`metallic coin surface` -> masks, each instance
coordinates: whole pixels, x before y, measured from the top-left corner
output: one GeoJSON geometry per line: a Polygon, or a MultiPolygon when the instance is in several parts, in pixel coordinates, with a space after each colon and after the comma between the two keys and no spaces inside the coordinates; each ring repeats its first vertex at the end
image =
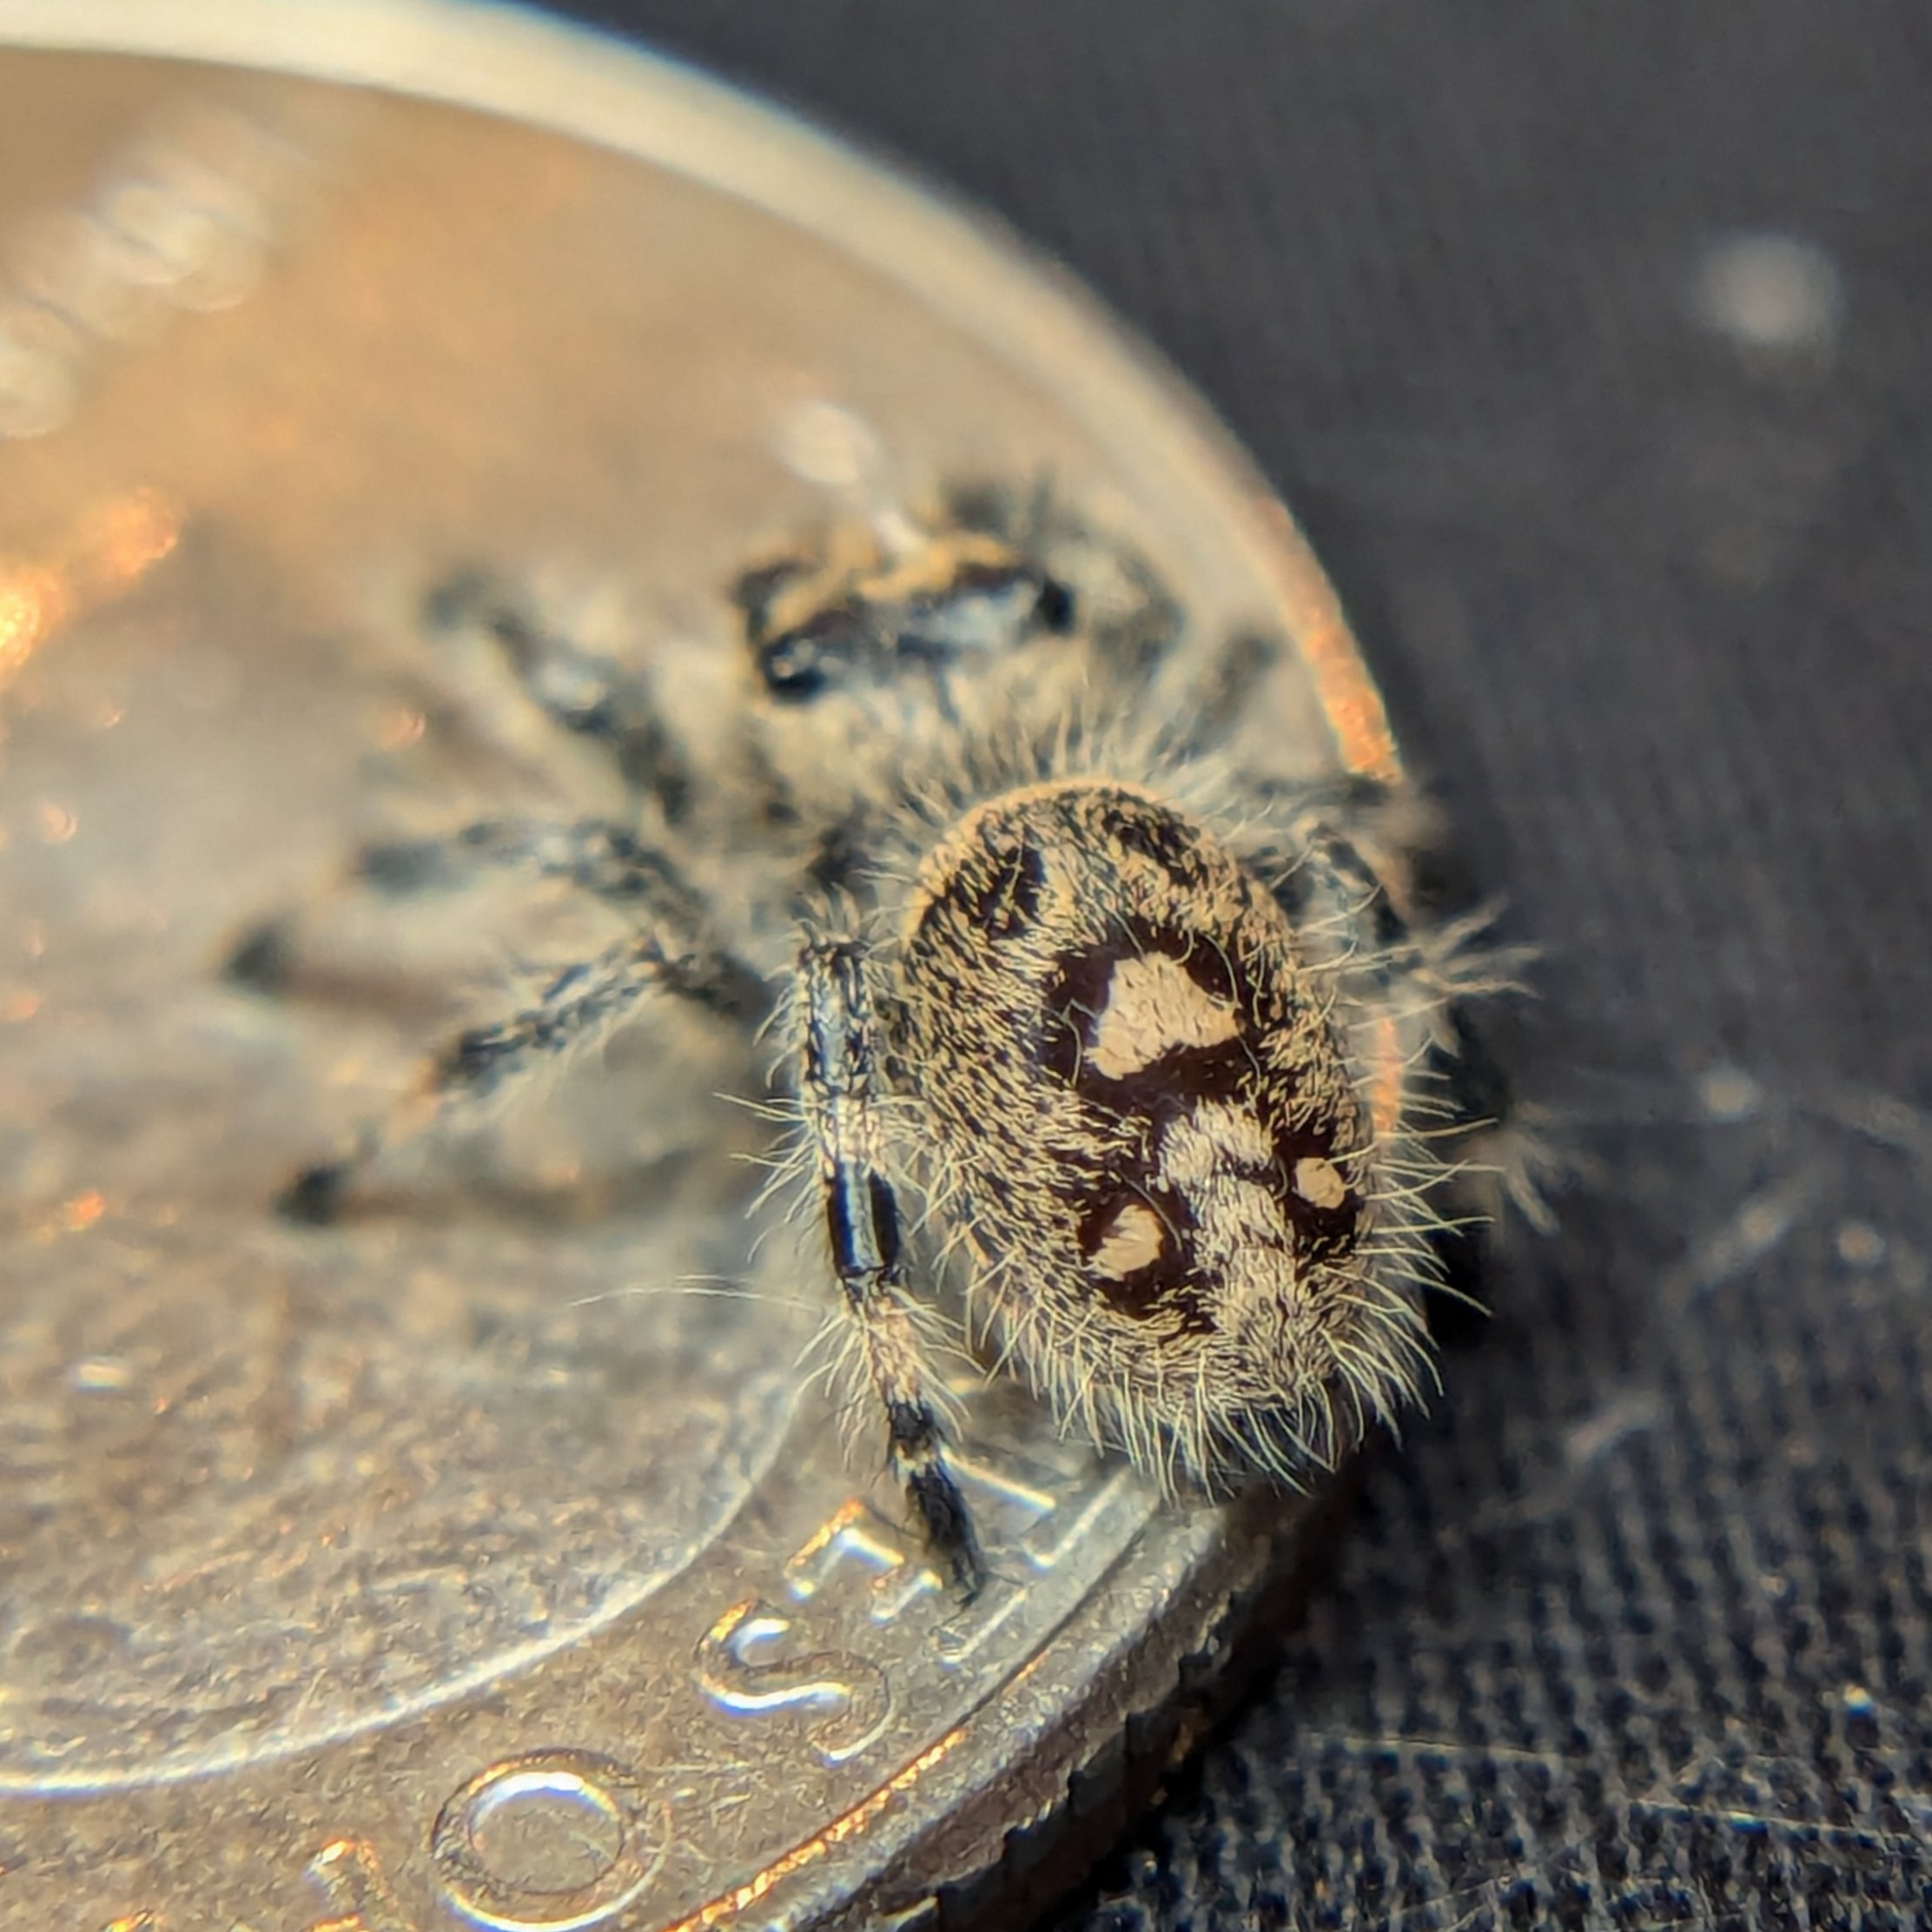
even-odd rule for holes
{"type": "Polygon", "coordinates": [[[822,1317],[812,1296],[751,1294],[738,1167],[603,1215],[546,1210],[600,1151],[649,1155],[649,1055],[614,1053],[513,1129],[506,1164],[556,1188],[495,1213],[455,1196],[315,1237],[277,1222],[267,1205],[292,1168],[400,1091],[447,987],[486,967],[493,930],[444,916],[332,934],[317,997],[295,1009],[245,998],[218,969],[250,917],[313,897],[369,830],[489,809],[498,764],[439,753],[406,616],[438,572],[479,563],[534,581],[616,650],[724,630],[724,588],[758,544],[819,513],[829,492],[962,474],[1046,477],[1153,557],[1205,627],[1258,624],[1291,641],[1247,738],[1285,771],[1389,769],[1394,753],[1341,616],[1287,517],[1216,431],[1082,301],[989,230],[830,142],[690,72],[526,17],[404,1],[0,3],[0,1924],[217,1929],[938,1925],[1016,1911],[1055,1858],[1125,1804],[1240,1617],[1294,1561],[1292,1509],[1163,1507],[1131,1474],[1061,1440],[1016,1397],[969,1391],[965,1479],[988,1536],[993,1585],[962,1610],[798,1363],[822,1317]],[[347,986],[394,973],[393,1000],[328,1000],[330,969],[347,986]]]}

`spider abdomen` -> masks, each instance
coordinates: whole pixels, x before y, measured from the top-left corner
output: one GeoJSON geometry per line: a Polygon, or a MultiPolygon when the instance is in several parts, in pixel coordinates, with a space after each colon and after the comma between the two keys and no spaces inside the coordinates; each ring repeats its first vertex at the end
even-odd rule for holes
{"type": "Polygon", "coordinates": [[[976,805],[949,831],[922,867],[903,940],[901,991],[922,1108],[947,1196],[971,1222],[957,1232],[979,1266],[983,1313],[1057,1406],[1133,1450],[1141,1414],[1183,1438],[1183,1460],[1210,1466],[1218,1459],[1205,1436],[1246,1437],[1261,1408],[1301,1406],[1335,1380],[1361,1297],[1358,1254],[1370,1229],[1370,1121],[1319,987],[1281,907],[1215,832],[1139,787],[1083,778],[1024,787],[976,805]]]}

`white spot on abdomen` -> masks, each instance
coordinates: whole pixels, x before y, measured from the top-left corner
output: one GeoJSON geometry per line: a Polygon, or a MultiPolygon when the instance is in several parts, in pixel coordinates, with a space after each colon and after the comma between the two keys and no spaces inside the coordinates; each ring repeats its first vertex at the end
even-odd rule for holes
{"type": "Polygon", "coordinates": [[[1177,960],[1159,953],[1122,958],[1113,967],[1105,1005],[1096,1022],[1090,1060],[1095,1069],[1107,1079],[1120,1079],[1140,1071],[1175,1049],[1210,1048],[1237,1037],[1241,1024],[1233,1006],[1202,989],[1177,960]]]}
{"type": "Polygon", "coordinates": [[[1294,1170],[1294,1190],[1303,1199],[1319,1208],[1333,1208],[1340,1206],[1346,1196],[1346,1186],[1334,1163],[1318,1156],[1307,1156],[1298,1161],[1294,1170]]]}
{"type": "Polygon", "coordinates": [[[1121,1280],[1161,1259],[1164,1247],[1164,1230],[1159,1217],[1147,1205],[1134,1201],[1123,1208],[1113,1221],[1091,1260],[1096,1274],[1109,1280],[1121,1280]]]}

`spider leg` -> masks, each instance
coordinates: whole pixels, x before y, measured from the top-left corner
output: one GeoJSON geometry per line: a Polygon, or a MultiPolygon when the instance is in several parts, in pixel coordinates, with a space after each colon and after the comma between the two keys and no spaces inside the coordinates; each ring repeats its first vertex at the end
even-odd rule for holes
{"type": "Polygon", "coordinates": [[[495,652],[529,702],[564,733],[597,747],[610,757],[632,790],[654,799],[667,825],[681,823],[690,804],[693,777],[686,753],[658,709],[645,676],[546,628],[521,602],[480,572],[464,571],[453,575],[427,596],[422,607],[423,629],[438,643],[480,642],[495,652]]]}
{"type": "Polygon", "coordinates": [[[968,1599],[983,1587],[986,1571],[971,1518],[947,1460],[945,1425],[932,1397],[904,1270],[898,1200],[883,1169],[886,1136],[880,1110],[884,1080],[862,943],[848,938],[813,940],[800,953],[797,1012],[802,1108],[817,1161],[831,1263],[875,1393],[884,1412],[890,1465],[933,1546],[968,1599]]]}
{"type": "Polygon", "coordinates": [[[1275,896],[1299,928],[1319,923],[1341,930],[1351,950],[1363,956],[1421,956],[1432,930],[1452,924],[1473,909],[1475,895],[1454,854],[1443,844],[1436,816],[1410,790],[1358,774],[1316,784],[1249,777],[1242,791],[1264,802],[1283,830],[1280,844],[1254,857],[1258,868],[1273,877],[1275,896]]]}
{"type": "MultiPolygon", "coordinates": [[[[762,983],[703,937],[705,923],[701,899],[669,857],[617,824],[594,817],[559,823],[523,817],[477,820],[445,835],[368,844],[353,860],[349,873],[354,883],[384,897],[399,899],[462,888],[494,871],[536,880],[562,880],[664,936],[673,950],[678,990],[732,1017],[764,1007],[762,983]]],[[[259,992],[279,994],[288,989],[300,944],[293,919],[283,916],[253,929],[229,951],[224,976],[259,992]]]]}
{"type": "Polygon", "coordinates": [[[519,872],[534,878],[562,878],[599,900],[623,908],[638,907],[659,922],[695,928],[701,917],[699,899],[669,857],[619,824],[597,817],[565,822],[508,817],[478,820],[437,837],[374,843],[362,849],[353,863],[354,877],[372,890],[394,897],[460,885],[490,870],[519,872]]]}
{"type": "Polygon", "coordinates": [[[501,863],[526,865],[543,876],[562,876],[624,912],[634,930],[588,959],[535,963],[523,971],[526,990],[504,1017],[461,1030],[431,1055],[423,1084],[397,1127],[365,1130],[349,1153],[298,1174],[278,1203],[288,1218],[314,1223],[334,1219],[354,1181],[403,1135],[429,1126],[460,1128],[510,1097],[518,1085],[566,1056],[597,1049],[652,992],[673,995],[739,1026],[754,1027],[770,1004],[763,981],[714,937],[699,897],[667,857],[638,844],[619,829],[590,822],[563,827],[503,821],[468,828],[453,841],[458,848],[501,863]]]}
{"type": "Polygon", "coordinates": [[[1161,756],[1181,761],[1220,749],[1233,740],[1254,713],[1256,705],[1280,657],[1277,641],[1259,632],[1239,630],[1226,634],[1198,654],[1185,653],[1185,663],[1170,658],[1160,669],[1165,673],[1151,700],[1155,714],[1165,720],[1159,742],[1161,756]]]}
{"type": "Polygon", "coordinates": [[[1458,856],[1441,841],[1437,822],[1406,792],[1364,777],[1307,790],[1286,804],[1293,857],[1275,881],[1275,895],[1297,924],[1324,923],[1340,933],[1343,952],[1373,976],[1398,1009],[1411,1008],[1433,1015],[1414,1078],[1426,1095],[1430,1129],[1453,1149],[1455,1166],[1442,1195],[1449,1210],[1425,1234],[1436,1257],[1439,1283],[1466,1305],[1480,1305],[1495,1230],[1508,1207],[1535,1227],[1553,1224],[1541,1189],[1552,1168],[1488,1037],[1490,996],[1508,989],[1509,953],[1485,948],[1475,936],[1485,921],[1458,856]]]}

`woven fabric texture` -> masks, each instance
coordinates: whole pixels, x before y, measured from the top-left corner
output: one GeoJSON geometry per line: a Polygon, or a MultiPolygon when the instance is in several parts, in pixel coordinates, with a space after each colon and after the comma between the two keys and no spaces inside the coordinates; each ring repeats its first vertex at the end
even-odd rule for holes
{"type": "Polygon", "coordinates": [[[1363,1511],[1284,1667],[1083,1896],[1060,1912],[1057,1932],[1334,1927],[1882,1927],[1932,1922],[1932,14],[1915,0],[1442,5],[1439,0],[607,0],[599,15],[897,149],[1058,253],[1168,354],[1236,427],[1303,519],[1351,606],[1414,763],[1446,804],[1476,872],[1545,953],[1525,1075],[1578,1166],[1555,1239],[1515,1243],[1492,1289],[1496,1316],[1450,1351],[1435,1411],[1369,1472],[1363,1511]]]}

